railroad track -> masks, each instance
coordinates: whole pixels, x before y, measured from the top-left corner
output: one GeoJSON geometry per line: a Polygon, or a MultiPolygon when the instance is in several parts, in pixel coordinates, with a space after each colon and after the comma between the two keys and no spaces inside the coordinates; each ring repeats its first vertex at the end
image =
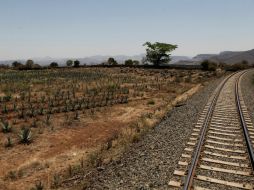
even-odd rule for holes
{"type": "Polygon", "coordinates": [[[254,156],[253,152],[254,144],[254,128],[243,99],[240,85],[242,77],[246,71],[238,72],[227,77],[217,88],[212,94],[198,120],[189,139],[172,178],[169,183],[170,189],[182,189],[186,190],[193,189],[199,190],[214,189],[226,190],[229,189],[254,189],[254,156]]]}

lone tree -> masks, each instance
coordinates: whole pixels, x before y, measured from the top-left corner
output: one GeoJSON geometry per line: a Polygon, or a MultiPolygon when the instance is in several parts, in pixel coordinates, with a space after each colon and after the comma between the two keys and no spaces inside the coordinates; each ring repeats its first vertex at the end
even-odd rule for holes
{"type": "Polygon", "coordinates": [[[12,63],[12,67],[18,68],[19,67],[23,66],[23,64],[17,61],[15,61],[12,63]]]}
{"type": "Polygon", "coordinates": [[[202,61],[201,65],[203,70],[210,71],[214,71],[218,68],[218,64],[212,61],[208,60],[203,60],[205,61],[202,61]]]}
{"type": "Polygon", "coordinates": [[[132,59],[129,59],[125,61],[125,65],[127,66],[131,66],[135,64],[134,63],[132,59]]]}
{"type": "Polygon", "coordinates": [[[70,67],[73,65],[73,61],[71,60],[67,60],[66,63],[67,66],[70,67]]]}
{"type": "Polygon", "coordinates": [[[74,67],[79,67],[80,65],[80,61],[79,60],[75,60],[74,63],[74,67]]]}
{"type": "Polygon", "coordinates": [[[179,46],[175,45],[164,43],[157,42],[152,44],[153,43],[147,42],[142,46],[146,46],[146,57],[147,61],[151,62],[155,66],[159,66],[162,64],[164,64],[170,62],[171,58],[170,57],[171,54],[169,54],[179,46]]]}
{"type": "Polygon", "coordinates": [[[133,65],[137,66],[138,65],[140,64],[140,61],[136,60],[133,60],[133,65]]]}
{"type": "Polygon", "coordinates": [[[118,64],[117,62],[114,58],[110,57],[107,62],[109,66],[110,65],[118,65],[118,64]]]}
{"type": "Polygon", "coordinates": [[[58,63],[56,62],[52,62],[50,65],[50,67],[54,68],[57,67],[58,67],[58,63]]]}
{"type": "Polygon", "coordinates": [[[30,60],[27,60],[25,65],[26,69],[31,69],[34,65],[34,61],[29,59],[30,60]]]}

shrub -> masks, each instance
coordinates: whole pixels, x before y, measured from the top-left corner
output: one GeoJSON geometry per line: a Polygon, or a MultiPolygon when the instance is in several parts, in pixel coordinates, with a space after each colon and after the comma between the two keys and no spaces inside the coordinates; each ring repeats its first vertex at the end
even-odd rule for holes
{"type": "Polygon", "coordinates": [[[134,65],[133,60],[131,59],[129,59],[125,61],[125,65],[127,66],[131,66],[134,65]]]}
{"type": "Polygon", "coordinates": [[[21,118],[25,118],[25,114],[23,108],[22,110],[18,112],[18,116],[21,120],[21,118]]]}
{"type": "Polygon", "coordinates": [[[58,188],[61,182],[61,180],[60,175],[56,174],[55,173],[52,180],[52,183],[51,187],[54,188],[58,188]]]}
{"type": "Polygon", "coordinates": [[[34,63],[34,61],[32,60],[27,60],[25,65],[26,69],[31,69],[33,67],[34,63]]]}
{"type": "Polygon", "coordinates": [[[80,116],[79,118],[79,112],[77,110],[75,113],[74,120],[79,120],[80,116]]]}
{"type": "Polygon", "coordinates": [[[96,151],[88,155],[88,162],[90,166],[94,166],[98,167],[101,166],[102,162],[102,157],[101,150],[97,151],[96,151]]]}
{"type": "Polygon", "coordinates": [[[3,97],[3,101],[7,102],[11,100],[12,99],[12,95],[7,95],[3,97]]]}
{"type": "Polygon", "coordinates": [[[134,60],[133,63],[135,66],[139,65],[141,63],[137,60],[134,60]]]}
{"type": "Polygon", "coordinates": [[[46,122],[45,120],[46,125],[50,125],[50,115],[46,115],[46,122]]]}
{"type": "Polygon", "coordinates": [[[251,66],[249,66],[247,61],[242,61],[242,62],[231,65],[226,66],[226,70],[231,71],[235,71],[247,69],[251,66]]]}
{"type": "Polygon", "coordinates": [[[79,67],[80,65],[80,61],[79,60],[75,60],[74,63],[74,67],[79,67]]]}
{"type": "Polygon", "coordinates": [[[73,61],[71,60],[67,60],[66,63],[67,66],[69,67],[73,65],[73,61]]]}
{"type": "Polygon", "coordinates": [[[23,67],[23,64],[17,61],[15,61],[12,63],[12,67],[17,68],[21,67],[22,65],[23,67]]]}
{"type": "Polygon", "coordinates": [[[227,64],[228,63],[220,62],[218,65],[219,68],[224,69],[225,69],[225,68],[227,64]]]}
{"type": "Polygon", "coordinates": [[[58,63],[56,62],[52,62],[49,67],[53,68],[58,67],[58,63]]]}
{"type": "Polygon", "coordinates": [[[6,177],[7,179],[16,180],[17,178],[17,172],[15,171],[9,171],[6,177]]]}
{"type": "Polygon", "coordinates": [[[43,190],[44,188],[44,187],[41,181],[37,182],[36,181],[35,187],[31,188],[31,190],[43,190]]]}
{"type": "Polygon", "coordinates": [[[30,129],[25,127],[23,129],[22,128],[19,136],[20,138],[20,142],[24,144],[29,144],[31,142],[32,138],[32,133],[30,129]]]}
{"type": "Polygon", "coordinates": [[[5,104],[2,110],[2,112],[3,114],[7,114],[8,113],[8,109],[6,105],[5,104]]]}
{"type": "Polygon", "coordinates": [[[118,65],[117,61],[113,58],[111,57],[110,57],[107,62],[108,65],[118,65]]]}
{"type": "Polygon", "coordinates": [[[149,100],[147,104],[150,105],[154,105],[155,103],[155,101],[153,100],[149,100]]]}
{"type": "Polygon", "coordinates": [[[11,132],[12,128],[10,124],[7,122],[1,122],[2,129],[3,133],[7,133],[11,132]]]}
{"type": "Polygon", "coordinates": [[[209,60],[204,60],[201,64],[203,70],[210,71],[214,71],[218,68],[218,64],[209,60]]]}

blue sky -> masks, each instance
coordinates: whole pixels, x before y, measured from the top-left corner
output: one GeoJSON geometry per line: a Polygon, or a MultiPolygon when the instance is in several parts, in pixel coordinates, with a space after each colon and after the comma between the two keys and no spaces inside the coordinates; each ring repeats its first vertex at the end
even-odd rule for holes
{"type": "Polygon", "coordinates": [[[178,44],[179,48],[172,54],[177,55],[182,55],[193,56],[200,53],[216,53],[226,50],[246,50],[254,48],[254,0],[0,0],[0,60],[7,59],[14,59],[49,56],[58,58],[63,57],[83,57],[93,55],[116,55],[120,54],[131,55],[144,53],[144,48],[142,44],[147,41],[155,42],[156,41],[178,44]]]}

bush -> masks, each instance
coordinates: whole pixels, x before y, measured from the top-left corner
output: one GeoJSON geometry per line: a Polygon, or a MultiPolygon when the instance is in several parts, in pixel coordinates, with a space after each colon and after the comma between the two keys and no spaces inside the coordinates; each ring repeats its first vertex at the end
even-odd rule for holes
{"type": "Polygon", "coordinates": [[[204,60],[201,64],[203,70],[210,71],[214,71],[218,68],[218,64],[209,60],[204,60]]]}
{"type": "Polygon", "coordinates": [[[8,102],[12,99],[12,95],[4,95],[6,96],[2,97],[2,100],[6,102],[8,102]]]}
{"type": "Polygon", "coordinates": [[[66,62],[66,66],[69,67],[71,67],[73,65],[73,61],[71,60],[67,60],[66,62]]]}
{"type": "Polygon", "coordinates": [[[230,71],[235,71],[242,70],[250,68],[250,66],[249,66],[247,61],[242,61],[241,63],[237,63],[232,65],[228,65],[224,68],[227,70],[230,71]]]}
{"type": "Polygon", "coordinates": [[[20,142],[24,144],[29,144],[31,142],[32,138],[32,133],[30,129],[28,128],[23,127],[25,128],[21,129],[21,131],[19,136],[20,138],[20,142]]]}
{"type": "Polygon", "coordinates": [[[227,63],[221,62],[218,64],[218,67],[225,70],[227,63]]]}
{"type": "Polygon", "coordinates": [[[58,63],[56,62],[52,62],[49,67],[54,68],[58,67],[58,63]]]}
{"type": "Polygon", "coordinates": [[[125,65],[127,66],[131,66],[135,64],[134,63],[132,59],[129,59],[125,61],[125,65]]]}
{"type": "Polygon", "coordinates": [[[133,63],[135,66],[139,65],[141,63],[137,60],[134,60],[133,63]]]}
{"type": "Polygon", "coordinates": [[[44,187],[41,181],[37,182],[36,181],[35,187],[31,188],[31,190],[43,190],[44,188],[44,187]]]}
{"type": "Polygon", "coordinates": [[[2,130],[3,133],[7,133],[11,132],[12,128],[10,124],[7,122],[1,122],[2,130]]]}
{"type": "Polygon", "coordinates": [[[108,65],[118,65],[117,61],[113,58],[111,57],[110,57],[107,62],[108,65]]]}
{"type": "Polygon", "coordinates": [[[80,65],[80,61],[79,60],[75,60],[74,63],[74,67],[79,67],[80,65]]]}
{"type": "Polygon", "coordinates": [[[12,67],[17,68],[18,68],[23,66],[23,64],[17,61],[15,61],[12,63],[12,67]]]}
{"type": "Polygon", "coordinates": [[[150,105],[154,105],[155,103],[155,101],[153,100],[149,100],[147,104],[150,105]]]}

